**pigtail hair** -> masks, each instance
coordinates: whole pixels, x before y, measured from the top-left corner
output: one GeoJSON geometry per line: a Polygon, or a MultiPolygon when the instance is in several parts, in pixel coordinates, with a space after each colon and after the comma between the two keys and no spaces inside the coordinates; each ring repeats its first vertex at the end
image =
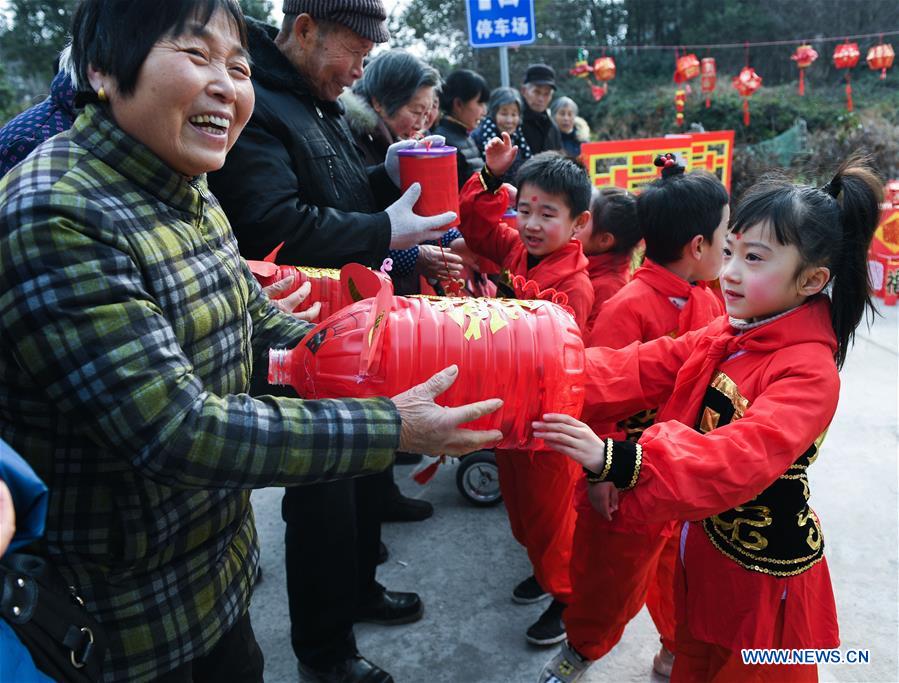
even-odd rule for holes
{"type": "Polygon", "coordinates": [[[838,368],[842,367],[850,346],[854,341],[855,331],[866,311],[875,313],[867,264],[867,253],[878,222],[883,192],[882,182],[867,158],[855,156],[846,160],[837,171],[832,180],[821,189],[835,199],[840,207],[840,220],[842,227],[842,242],[839,258],[832,264],[831,319],[838,343],[836,361],[838,368]]]}

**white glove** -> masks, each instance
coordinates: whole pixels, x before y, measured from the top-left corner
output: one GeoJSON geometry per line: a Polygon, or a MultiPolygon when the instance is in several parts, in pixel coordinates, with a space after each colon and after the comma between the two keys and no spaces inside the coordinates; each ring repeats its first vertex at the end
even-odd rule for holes
{"type": "Polygon", "coordinates": [[[384,163],[385,170],[392,183],[398,187],[401,185],[399,167],[399,159],[397,152],[403,149],[409,149],[415,147],[433,146],[437,147],[445,145],[445,137],[438,135],[432,135],[423,138],[417,141],[409,139],[405,140],[401,140],[390,145],[387,150],[384,163]]]}
{"type": "Polygon", "coordinates": [[[423,217],[414,213],[413,207],[421,195],[421,187],[419,183],[413,183],[402,196],[385,210],[390,220],[391,234],[390,248],[398,250],[408,249],[424,241],[439,239],[446,231],[445,226],[456,219],[456,213],[448,212],[428,217],[423,217]]]}

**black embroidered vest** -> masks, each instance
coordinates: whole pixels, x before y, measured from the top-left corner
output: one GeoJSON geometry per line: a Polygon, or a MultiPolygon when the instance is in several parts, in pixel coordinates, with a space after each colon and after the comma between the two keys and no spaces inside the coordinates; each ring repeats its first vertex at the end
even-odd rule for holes
{"type": "MultiPolygon", "coordinates": [[[[732,509],[701,521],[703,529],[714,546],[725,555],[746,569],[778,576],[790,576],[802,573],[822,559],[824,543],[819,522],[813,510],[808,506],[809,492],[807,469],[817,457],[819,448],[824,438],[823,434],[774,483],[753,499],[732,509]]],[[[695,428],[703,434],[742,417],[749,406],[749,401],[741,395],[735,383],[725,374],[718,370],[706,392],[695,428]]]]}

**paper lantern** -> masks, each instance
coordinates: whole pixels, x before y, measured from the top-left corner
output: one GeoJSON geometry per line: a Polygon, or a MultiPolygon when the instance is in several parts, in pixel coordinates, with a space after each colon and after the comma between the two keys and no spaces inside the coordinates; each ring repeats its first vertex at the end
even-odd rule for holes
{"type": "Polygon", "coordinates": [[[796,64],[799,69],[799,81],[798,92],[800,96],[804,96],[805,90],[804,74],[806,69],[818,58],[818,53],[811,45],[803,44],[796,48],[791,58],[796,64]]]}
{"type": "Polygon", "coordinates": [[[701,71],[700,62],[695,54],[691,53],[680,56],[676,58],[676,67],[674,77],[675,84],[685,83],[694,78],[700,75],[701,71]]]}
{"type": "Polygon", "coordinates": [[[717,80],[717,72],[715,58],[707,57],[701,60],[701,89],[706,98],[705,103],[706,108],[710,108],[710,94],[715,91],[717,80]]]}
{"type": "Polygon", "coordinates": [[[881,70],[880,80],[885,79],[887,69],[892,67],[894,60],[894,51],[891,44],[886,44],[882,43],[869,48],[866,58],[867,66],[872,70],[881,70]]]}
{"type": "Polygon", "coordinates": [[[847,98],[847,111],[853,111],[853,106],[851,82],[851,69],[857,65],[860,57],[860,52],[857,43],[847,41],[838,45],[835,49],[833,56],[833,61],[834,65],[837,69],[846,70],[846,86],[845,90],[847,98]]]}
{"type": "Polygon", "coordinates": [[[684,90],[678,89],[675,94],[676,124],[678,127],[682,127],[684,122],[684,111],[686,98],[686,94],[684,90]]]}
{"type": "Polygon", "coordinates": [[[751,67],[747,65],[740,72],[738,76],[733,79],[732,84],[733,86],[743,98],[743,121],[745,126],[750,126],[750,119],[749,98],[761,87],[762,81],[762,77],[751,67]]]}
{"type": "Polygon", "coordinates": [[[350,305],[317,326],[292,350],[270,351],[269,382],[292,385],[303,398],[395,396],[454,363],[460,370],[454,385],[435,400],[448,407],[499,396],[505,403],[500,410],[466,425],[470,429],[500,429],[504,436],[499,448],[539,449],[543,443],[533,438],[531,422],[548,411],[580,416],[584,398],[584,346],[574,317],[562,307],[549,301],[522,301],[506,299],[478,299],[392,296],[392,288],[386,284],[375,298],[350,305]]]}
{"type": "Polygon", "coordinates": [[[599,86],[591,85],[591,91],[595,100],[598,101],[608,92],[608,82],[614,79],[616,74],[616,66],[613,58],[605,55],[596,59],[593,65],[593,75],[600,84],[599,86]]]}

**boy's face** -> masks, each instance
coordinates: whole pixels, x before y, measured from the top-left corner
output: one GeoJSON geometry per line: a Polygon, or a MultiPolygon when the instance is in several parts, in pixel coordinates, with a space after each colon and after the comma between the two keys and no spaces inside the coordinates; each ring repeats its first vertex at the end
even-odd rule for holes
{"type": "Polygon", "coordinates": [[[518,190],[517,207],[517,228],[521,239],[529,254],[536,257],[543,257],[557,251],[570,241],[577,230],[589,222],[591,212],[587,211],[573,217],[567,204],[561,196],[547,193],[531,184],[526,183],[518,190]]]}
{"type": "Polygon", "coordinates": [[[730,215],[730,205],[725,205],[722,210],[722,217],[712,236],[711,241],[703,251],[699,261],[698,272],[694,273],[696,281],[709,281],[717,279],[721,272],[723,260],[725,241],[730,215]]]}

